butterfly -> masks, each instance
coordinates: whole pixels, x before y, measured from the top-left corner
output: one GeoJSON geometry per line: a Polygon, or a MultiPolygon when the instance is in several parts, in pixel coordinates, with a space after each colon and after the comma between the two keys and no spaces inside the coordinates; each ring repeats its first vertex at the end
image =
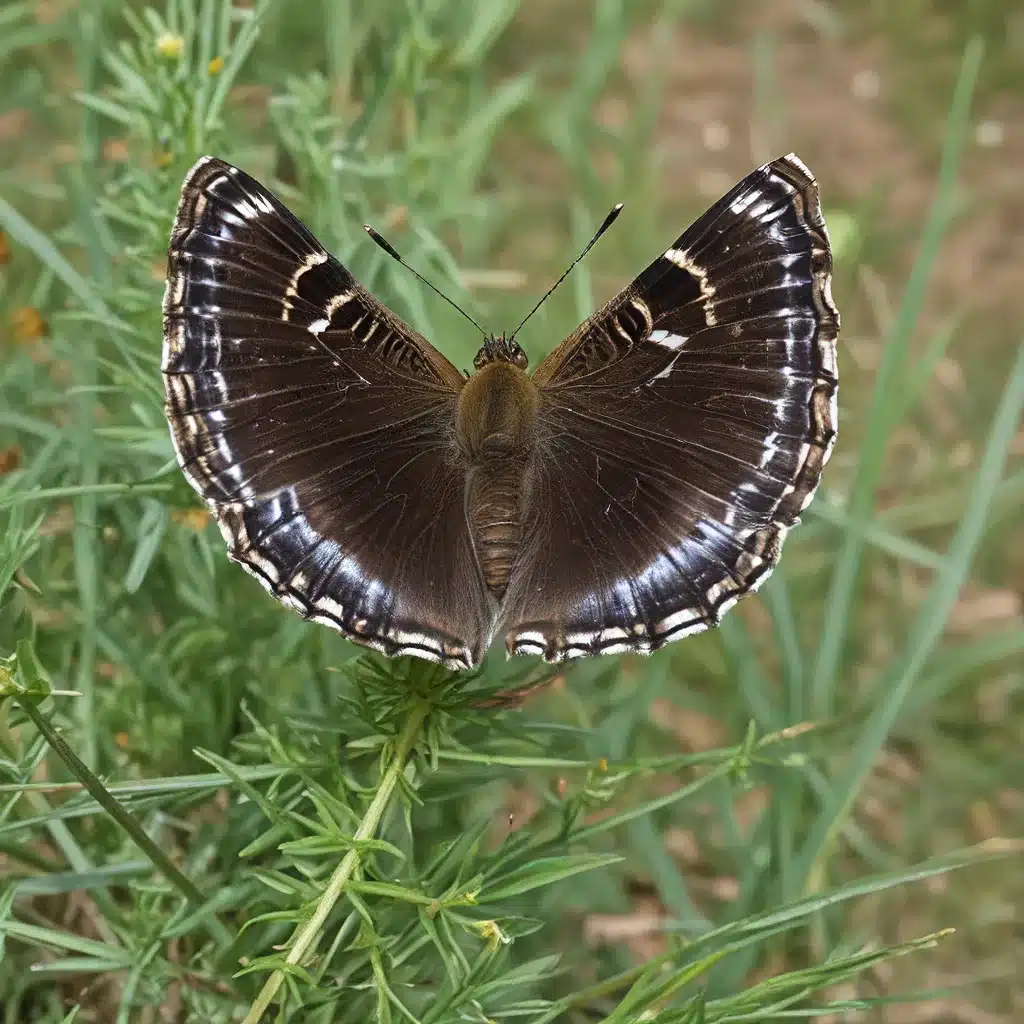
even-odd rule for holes
{"type": "Polygon", "coordinates": [[[831,297],[832,258],[814,176],[794,154],[758,167],[719,200],[630,284],[576,329],[531,374],[516,337],[487,335],[467,375],[368,291],[271,192],[237,167],[206,156],[187,174],[172,232],[163,313],[165,411],[181,469],[219,523],[230,554],[284,605],[386,655],[415,655],[458,670],[477,667],[499,630],[510,654],[539,654],[549,661],[627,651],[647,653],[718,623],[727,609],[763,583],[778,561],[785,536],[811,499],[835,441],[839,315],[831,297]]]}

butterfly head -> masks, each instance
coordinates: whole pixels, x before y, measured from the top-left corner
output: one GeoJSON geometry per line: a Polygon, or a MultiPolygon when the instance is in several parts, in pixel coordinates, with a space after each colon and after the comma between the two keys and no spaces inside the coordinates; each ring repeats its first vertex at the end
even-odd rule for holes
{"type": "Polygon", "coordinates": [[[522,370],[526,370],[529,361],[526,354],[513,337],[507,337],[503,332],[500,336],[488,335],[485,340],[484,346],[479,350],[474,360],[474,368],[479,370],[491,362],[500,361],[509,363],[522,370]]]}

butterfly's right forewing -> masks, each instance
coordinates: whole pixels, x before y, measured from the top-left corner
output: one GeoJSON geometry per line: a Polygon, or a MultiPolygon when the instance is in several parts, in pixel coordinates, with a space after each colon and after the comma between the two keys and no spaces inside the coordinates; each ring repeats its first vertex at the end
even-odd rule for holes
{"type": "Polygon", "coordinates": [[[777,562],[786,533],[811,499],[835,439],[838,314],[830,296],[831,256],[813,176],[792,154],[757,169],[720,200],[624,290],[576,331],[540,365],[534,379],[542,390],[537,425],[538,449],[522,530],[525,541],[511,574],[505,605],[508,648],[514,653],[539,653],[552,660],[615,651],[650,651],[715,624],[740,597],[758,588],[777,562]]]}

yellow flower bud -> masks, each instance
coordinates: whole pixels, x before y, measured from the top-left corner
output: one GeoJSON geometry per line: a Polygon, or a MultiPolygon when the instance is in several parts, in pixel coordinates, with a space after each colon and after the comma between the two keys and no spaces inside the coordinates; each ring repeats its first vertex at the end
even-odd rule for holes
{"type": "Polygon", "coordinates": [[[184,46],[184,42],[181,36],[175,35],[169,32],[165,32],[156,38],[156,49],[159,55],[165,58],[172,59],[180,58],[182,54],[184,46]]]}

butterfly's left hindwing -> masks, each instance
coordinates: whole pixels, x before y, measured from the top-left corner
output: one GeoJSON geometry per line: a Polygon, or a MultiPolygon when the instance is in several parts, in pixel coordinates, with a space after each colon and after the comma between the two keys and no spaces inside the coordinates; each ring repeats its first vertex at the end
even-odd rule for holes
{"type": "Polygon", "coordinates": [[[337,628],[349,638],[390,654],[410,653],[462,669],[478,663],[490,639],[494,614],[479,574],[464,516],[464,471],[453,443],[454,410],[463,378],[444,357],[369,294],[268,191],[238,169],[207,158],[196,165],[185,184],[171,240],[164,310],[164,376],[167,414],[181,467],[220,523],[231,554],[273,594],[305,616],[337,628]]]}
{"type": "Polygon", "coordinates": [[[835,345],[840,320],[830,294],[831,256],[813,176],[791,155],[756,170],[719,201],[636,280],[570,336],[538,369],[534,379],[541,387],[537,451],[523,527],[524,543],[511,574],[504,607],[509,651],[541,654],[550,659],[627,650],[649,651],[714,624],[737,599],[760,586],[777,562],[786,533],[811,498],[835,439],[837,378],[835,345]]]}

